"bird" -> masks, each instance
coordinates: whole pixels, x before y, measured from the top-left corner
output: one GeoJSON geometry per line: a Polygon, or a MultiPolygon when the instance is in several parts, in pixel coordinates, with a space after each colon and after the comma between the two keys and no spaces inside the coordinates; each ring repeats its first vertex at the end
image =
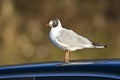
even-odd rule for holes
{"type": "Polygon", "coordinates": [[[48,27],[50,27],[49,37],[52,43],[59,48],[63,50],[65,50],[65,55],[64,59],[66,63],[70,63],[70,52],[86,48],[106,48],[107,46],[106,44],[94,43],[92,42],[88,39],[78,34],[72,30],[68,29],[63,27],[59,19],[57,18],[53,18],[55,19],[50,20],[48,24],[45,25],[48,27]]]}

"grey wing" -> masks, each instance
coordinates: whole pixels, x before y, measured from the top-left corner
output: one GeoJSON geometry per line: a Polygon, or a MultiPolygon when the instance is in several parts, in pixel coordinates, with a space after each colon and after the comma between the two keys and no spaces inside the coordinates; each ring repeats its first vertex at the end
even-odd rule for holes
{"type": "Polygon", "coordinates": [[[91,42],[86,38],[79,35],[73,31],[71,30],[64,29],[60,31],[60,33],[57,38],[58,41],[69,46],[70,47],[78,47],[86,45],[86,46],[91,44],[91,42]]]}

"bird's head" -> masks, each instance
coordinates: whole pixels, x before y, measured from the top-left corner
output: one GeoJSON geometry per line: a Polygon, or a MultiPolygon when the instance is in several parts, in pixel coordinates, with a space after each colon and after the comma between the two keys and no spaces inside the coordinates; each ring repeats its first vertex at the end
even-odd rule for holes
{"type": "Polygon", "coordinates": [[[58,18],[50,20],[49,24],[47,24],[45,25],[52,28],[56,27],[61,26],[61,23],[59,19],[58,18]]]}

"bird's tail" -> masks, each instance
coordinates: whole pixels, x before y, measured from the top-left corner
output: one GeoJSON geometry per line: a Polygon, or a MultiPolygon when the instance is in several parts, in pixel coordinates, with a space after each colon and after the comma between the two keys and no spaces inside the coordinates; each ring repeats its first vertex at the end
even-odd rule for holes
{"type": "Polygon", "coordinates": [[[106,48],[108,46],[106,44],[102,44],[96,43],[92,43],[95,49],[96,48],[106,48]]]}

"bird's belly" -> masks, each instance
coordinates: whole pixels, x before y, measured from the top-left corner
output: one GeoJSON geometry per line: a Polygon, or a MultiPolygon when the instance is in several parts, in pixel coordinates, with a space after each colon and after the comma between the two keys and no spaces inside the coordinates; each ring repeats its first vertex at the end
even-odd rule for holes
{"type": "Polygon", "coordinates": [[[70,47],[66,45],[60,43],[53,38],[50,38],[50,39],[53,44],[59,48],[64,50],[75,51],[79,49],[83,49],[83,47],[70,47]]]}
{"type": "Polygon", "coordinates": [[[53,44],[59,48],[65,50],[67,50],[67,45],[65,45],[56,40],[52,35],[50,35],[50,39],[53,44]]]}

